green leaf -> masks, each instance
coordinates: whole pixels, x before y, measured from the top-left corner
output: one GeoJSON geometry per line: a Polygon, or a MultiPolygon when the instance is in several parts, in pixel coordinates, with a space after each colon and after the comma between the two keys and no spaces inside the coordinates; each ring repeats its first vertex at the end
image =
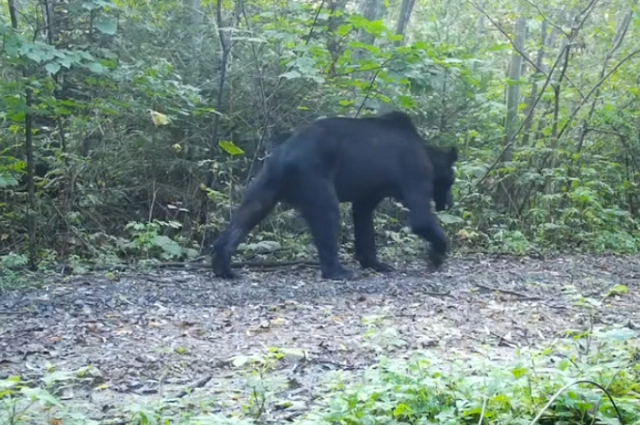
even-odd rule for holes
{"type": "Polygon", "coordinates": [[[93,0],[89,1],[84,1],[81,7],[88,10],[92,10],[109,7],[110,8],[117,8],[119,7],[115,4],[109,1],[103,0],[93,0]]]}
{"type": "Polygon", "coordinates": [[[25,388],[21,388],[21,391],[24,395],[32,400],[38,400],[43,402],[52,406],[62,407],[63,406],[61,402],[48,392],[46,390],[39,388],[29,388],[23,387],[25,388]]]}
{"type": "Polygon", "coordinates": [[[597,331],[593,333],[601,339],[609,340],[613,340],[622,341],[636,338],[638,334],[637,332],[631,329],[624,327],[616,327],[603,331],[597,331]]]}
{"type": "Polygon", "coordinates": [[[562,371],[564,371],[568,369],[572,364],[568,359],[562,359],[558,364],[558,369],[562,371]]]}
{"type": "Polygon", "coordinates": [[[19,182],[13,176],[6,174],[0,174],[0,188],[7,188],[15,186],[17,186],[19,182]]]}
{"type": "Polygon", "coordinates": [[[517,379],[524,376],[528,373],[528,369],[523,367],[518,367],[511,370],[512,375],[517,379]]]}
{"type": "Polygon", "coordinates": [[[249,362],[250,358],[250,357],[243,355],[238,355],[233,358],[232,363],[234,367],[239,368],[243,366],[249,362]]]}
{"type": "Polygon", "coordinates": [[[395,407],[394,412],[394,416],[398,417],[401,416],[408,416],[413,414],[413,410],[410,406],[405,403],[401,403],[395,407]]]}
{"type": "Polygon", "coordinates": [[[183,252],[182,248],[179,244],[168,237],[164,235],[157,235],[153,237],[152,242],[155,245],[163,249],[163,251],[173,257],[179,257],[183,252]]]}
{"type": "Polygon", "coordinates": [[[606,297],[610,297],[612,296],[625,294],[629,291],[626,285],[616,284],[611,288],[606,296],[606,297]]]}
{"type": "Polygon", "coordinates": [[[345,37],[352,29],[354,27],[350,24],[344,24],[346,25],[342,25],[337,29],[336,34],[341,37],[345,37]]]}
{"type": "Polygon", "coordinates": [[[116,19],[109,17],[102,17],[97,19],[96,20],[94,26],[100,31],[105,34],[110,35],[115,35],[117,28],[117,23],[116,19]]]}
{"type": "Polygon", "coordinates": [[[18,376],[10,376],[5,379],[0,380],[0,391],[11,389],[16,387],[20,382],[20,377],[18,376]]]}
{"type": "Polygon", "coordinates": [[[586,412],[592,408],[593,406],[593,404],[586,402],[582,401],[578,401],[575,406],[583,412],[586,412]]]}
{"type": "Polygon", "coordinates": [[[297,71],[293,70],[288,72],[287,72],[280,75],[280,78],[291,79],[301,78],[301,73],[297,71]]]}
{"type": "Polygon", "coordinates": [[[61,69],[61,65],[58,63],[50,63],[46,65],[45,64],[45,68],[50,75],[54,75],[55,74],[61,69]]]}
{"type": "Polygon", "coordinates": [[[403,95],[399,95],[401,96],[398,96],[398,100],[401,106],[405,109],[410,109],[414,107],[415,107],[416,103],[412,97],[403,95]]]}
{"type": "Polygon", "coordinates": [[[43,59],[42,55],[39,52],[31,50],[26,53],[26,55],[27,57],[37,63],[41,63],[43,59]]]}
{"type": "Polygon", "coordinates": [[[65,57],[60,59],[59,63],[63,66],[68,69],[70,69],[72,64],[72,60],[68,57],[65,57]]]}
{"type": "Polygon", "coordinates": [[[244,155],[244,151],[239,147],[236,145],[231,141],[221,141],[220,140],[219,145],[224,151],[233,156],[244,155]]]}
{"type": "Polygon", "coordinates": [[[49,373],[42,378],[43,382],[47,385],[52,385],[56,383],[64,382],[73,380],[77,377],[72,372],[66,371],[54,371],[49,373]]]}
{"type": "Polygon", "coordinates": [[[99,8],[99,5],[98,5],[93,2],[87,1],[88,2],[83,2],[82,7],[83,9],[90,10],[94,10],[99,8]]]}
{"type": "Polygon", "coordinates": [[[272,241],[266,240],[255,243],[243,244],[238,245],[238,251],[251,251],[260,254],[273,252],[281,249],[281,245],[276,241],[272,241]]]}
{"type": "Polygon", "coordinates": [[[461,218],[447,213],[438,213],[438,216],[441,221],[445,224],[452,224],[464,222],[465,221],[461,218]]]}
{"type": "Polygon", "coordinates": [[[103,74],[105,71],[105,67],[101,64],[97,62],[93,62],[89,64],[88,63],[87,68],[91,71],[98,74],[103,74]]]}

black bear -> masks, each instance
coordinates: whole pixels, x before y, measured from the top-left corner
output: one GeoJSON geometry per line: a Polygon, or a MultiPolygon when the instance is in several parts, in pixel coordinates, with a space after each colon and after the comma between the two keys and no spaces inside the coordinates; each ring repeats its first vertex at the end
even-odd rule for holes
{"type": "Polygon", "coordinates": [[[355,237],[355,256],[362,267],[386,273],[394,268],[377,260],[373,215],[374,209],[384,198],[393,197],[409,209],[412,231],[431,243],[430,258],[435,267],[439,267],[445,259],[448,244],[446,236],[431,208],[431,199],[435,202],[436,210],[441,211],[454,205],[451,190],[455,179],[453,165],[459,159],[456,147],[442,149],[427,145],[420,136],[408,115],[395,111],[374,117],[364,118],[322,118],[298,130],[285,141],[275,148],[256,177],[251,183],[240,206],[233,215],[230,223],[214,243],[212,249],[212,268],[217,276],[225,278],[236,277],[231,269],[231,258],[240,243],[255,226],[261,222],[279,201],[285,202],[300,212],[308,225],[318,252],[322,278],[339,280],[353,278],[353,272],[343,267],[338,257],[339,202],[351,202],[355,237]]]}

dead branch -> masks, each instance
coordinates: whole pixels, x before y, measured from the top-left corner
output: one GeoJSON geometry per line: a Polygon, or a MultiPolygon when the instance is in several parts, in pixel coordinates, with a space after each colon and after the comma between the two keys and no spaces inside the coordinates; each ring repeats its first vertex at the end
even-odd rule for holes
{"type": "Polygon", "coordinates": [[[204,387],[208,382],[212,379],[213,375],[207,375],[189,385],[179,392],[175,397],[176,398],[182,398],[195,390],[195,389],[204,387]]]}
{"type": "Polygon", "coordinates": [[[542,298],[537,296],[531,296],[512,290],[501,288],[494,287],[479,283],[476,283],[475,286],[488,291],[495,292],[499,292],[515,296],[528,301],[535,301],[542,300],[542,298]]]}

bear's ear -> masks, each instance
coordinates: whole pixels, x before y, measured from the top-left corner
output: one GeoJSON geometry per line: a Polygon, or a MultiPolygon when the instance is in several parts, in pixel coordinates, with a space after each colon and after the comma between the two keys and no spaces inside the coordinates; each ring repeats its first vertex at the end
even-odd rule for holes
{"type": "Polygon", "coordinates": [[[451,164],[455,163],[458,159],[458,148],[454,146],[449,148],[448,156],[451,164]]]}

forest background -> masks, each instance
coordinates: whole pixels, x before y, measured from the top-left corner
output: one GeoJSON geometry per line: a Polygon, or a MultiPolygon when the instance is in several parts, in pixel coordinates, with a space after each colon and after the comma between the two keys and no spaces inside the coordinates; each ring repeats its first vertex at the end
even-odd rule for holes
{"type": "MultiPolygon", "coordinates": [[[[408,112],[429,143],[460,148],[454,209],[439,215],[457,250],[506,251],[520,254],[553,250],[634,253],[640,248],[638,229],[640,144],[637,113],[640,96],[640,24],[636,1],[360,0],[254,0],[116,1],[8,0],[0,10],[0,274],[26,267],[46,269],[69,265],[74,269],[133,260],[190,261],[203,253],[202,247],[224,227],[244,188],[280,135],[323,116],[363,116],[395,109],[408,112]]],[[[245,258],[308,258],[316,255],[305,226],[293,211],[279,207],[240,248],[245,258]]],[[[382,256],[406,259],[424,255],[423,243],[408,230],[405,210],[390,200],[379,208],[376,217],[382,256]]],[[[352,255],[351,215],[343,209],[342,254],[352,255]]]]}

